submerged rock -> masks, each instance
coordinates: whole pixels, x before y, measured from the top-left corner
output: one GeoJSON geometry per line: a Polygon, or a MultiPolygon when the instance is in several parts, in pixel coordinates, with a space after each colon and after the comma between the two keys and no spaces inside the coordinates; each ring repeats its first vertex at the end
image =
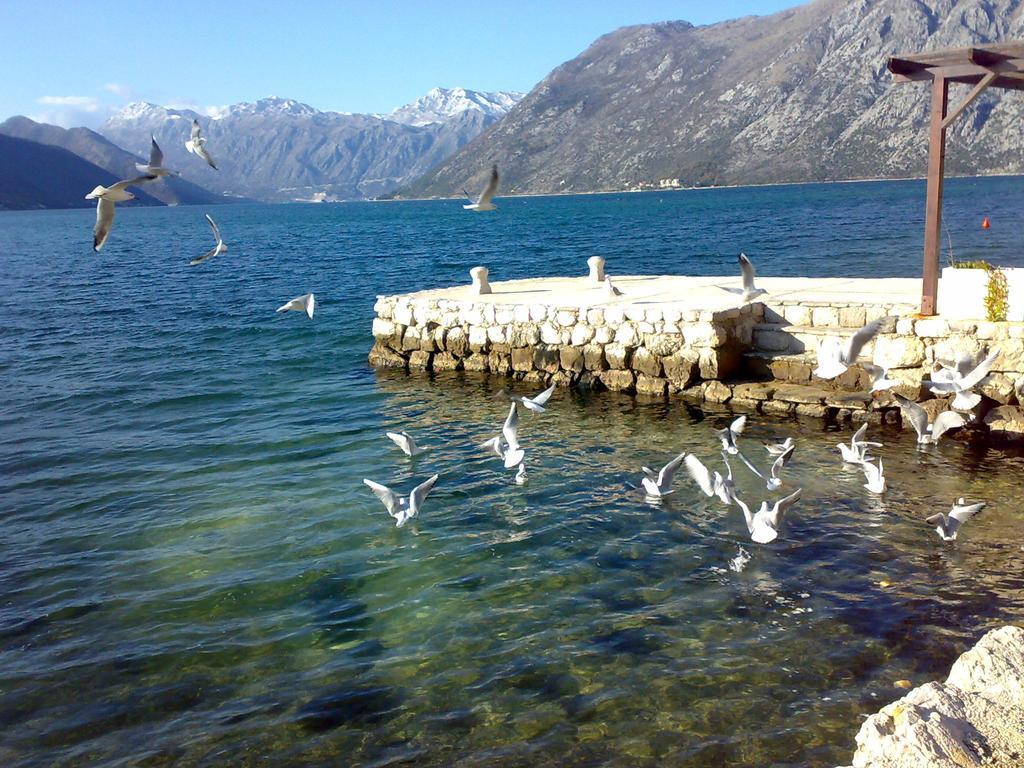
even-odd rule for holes
{"type": "Polygon", "coordinates": [[[975,647],[962,655],[953,665],[945,683],[932,682],[917,688],[871,717],[863,724],[856,738],[858,747],[851,768],[961,768],[984,765],[993,768],[1017,768],[1024,764],[1024,628],[1006,626],[986,634],[975,647]]]}
{"type": "Polygon", "coordinates": [[[318,696],[310,701],[299,710],[296,719],[307,730],[318,732],[329,730],[343,725],[360,726],[378,723],[391,718],[398,714],[401,704],[400,698],[388,687],[355,686],[338,689],[318,696]]]}

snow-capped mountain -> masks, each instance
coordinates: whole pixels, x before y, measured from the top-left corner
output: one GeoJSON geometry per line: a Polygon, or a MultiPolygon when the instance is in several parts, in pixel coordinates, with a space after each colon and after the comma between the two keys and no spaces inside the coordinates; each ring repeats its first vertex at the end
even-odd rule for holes
{"type": "Polygon", "coordinates": [[[468,110],[477,110],[489,117],[498,119],[523,98],[524,93],[500,91],[494,92],[482,92],[456,88],[451,89],[435,88],[422,97],[381,117],[408,125],[420,126],[445,121],[468,110]]]}
{"type": "Polygon", "coordinates": [[[521,95],[502,92],[490,93],[438,88],[387,116],[321,111],[296,100],[272,97],[199,112],[139,102],[131,103],[101,126],[98,132],[130,152],[147,155],[151,135],[155,136],[165,154],[165,164],[208,188],[224,193],[274,201],[315,198],[319,193],[331,198],[371,197],[392,191],[452,155],[506,113],[521,95]],[[213,170],[184,150],[192,119],[198,119],[220,171],[213,170]]]}

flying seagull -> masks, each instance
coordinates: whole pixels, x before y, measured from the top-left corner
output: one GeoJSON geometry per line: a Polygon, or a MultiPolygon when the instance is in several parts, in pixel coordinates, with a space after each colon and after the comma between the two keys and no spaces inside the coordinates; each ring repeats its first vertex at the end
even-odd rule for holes
{"type": "Polygon", "coordinates": [[[647,497],[657,499],[673,493],[672,486],[676,472],[682,464],[687,455],[684,451],[667,464],[656,474],[648,467],[642,467],[645,476],[641,481],[647,497]]]}
{"type": "Polygon", "coordinates": [[[278,313],[290,311],[304,311],[311,320],[313,318],[315,307],[315,298],[313,293],[308,293],[291,300],[277,309],[278,313]]]}
{"type": "Polygon", "coordinates": [[[863,348],[880,330],[882,323],[881,318],[866,325],[857,331],[843,344],[837,338],[828,338],[823,340],[819,346],[818,353],[818,365],[812,373],[819,378],[828,380],[839,376],[855,363],[863,348]]]}
{"type": "Polygon", "coordinates": [[[396,519],[396,527],[402,527],[409,520],[417,516],[427,496],[437,481],[439,476],[435,474],[429,479],[415,487],[408,497],[399,497],[386,486],[367,479],[362,480],[384,505],[390,515],[396,519]]]}
{"type": "Polygon", "coordinates": [[[491,201],[497,191],[499,180],[499,173],[496,163],[492,167],[490,178],[484,190],[475,202],[467,191],[466,196],[471,202],[463,206],[464,209],[478,212],[495,210],[496,206],[491,201]]]}
{"type": "Polygon", "coordinates": [[[951,541],[956,540],[960,526],[986,506],[984,502],[967,505],[961,496],[953,506],[949,514],[939,513],[926,518],[926,523],[937,524],[935,530],[944,541],[951,541]]]}
{"type": "Polygon", "coordinates": [[[752,541],[763,544],[769,543],[777,538],[779,527],[785,513],[800,497],[802,489],[798,489],[793,494],[776,501],[770,509],[766,501],[762,501],[760,507],[756,513],[751,514],[749,507],[733,493],[731,498],[742,510],[752,541]]]}
{"type": "Polygon", "coordinates": [[[615,298],[623,295],[623,292],[614,285],[610,277],[606,275],[605,280],[605,285],[606,293],[609,298],[615,298]]]}
{"type": "Polygon", "coordinates": [[[928,414],[919,404],[901,395],[894,393],[896,399],[903,415],[911,424],[917,434],[918,444],[923,445],[936,444],[948,430],[961,427],[967,424],[967,419],[961,414],[954,411],[945,411],[937,415],[933,421],[929,423],[928,414]]]}
{"type": "Polygon", "coordinates": [[[155,140],[155,137],[151,137],[151,146],[149,164],[147,165],[136,163],[135,167],[140,172],[148,176],[157,177],[178,176],[178,172],[164,168],[162,164],[164,157],[162,152],[155,140]]]}
{"type": "Polygon", "coordinates": [[[754,281],[756,273],[754,266],[748,257],[742,252],[738,258],[742,276],[742,297],[744,302],[749,302],[760,295],[768,293],[766,290],[755,287],[754,281]]]}
{"type": "Polygon", "coordinates": [[[216,243],[215,247],[211,250],[202,255],[191,260],[189,265],[197,265],[208,259],[218,255],[227,251],[228,247],[224,244],[218,228],[213,219],[206,213],[206,218],[213,232],[216,243]]]}
{"type": "Polygon", "coordinates": [[[764,443],[764,445],[769,454],[773,456],[778,456],[787,452],[795,443],[793,437],[787,437],[782,443],[764,443]]]}
{"type": "Polygon", "coordinates": [[[492,451],[497,455],[502,458],[506,469],[511,469],[522,463],[525,456],[525,452],[520,445],[518,438],[518,419],[517,401],[512,401],[509,413],[502,427],[502,433],[484,442],[480,447],[492,451]]]}
{"type": "Polygon", "coordinates": [[[729,427],[714,431],[722,443],[722,447],[727,453],[735,455],[740,453],[736,445],[736,440],[743,431],[746,423],[746,416],[740,416],[731,423],[729,427]]]}
{"type": "Polygon", "coordinates": [[[933,393],[943,395],[956,394],[950,406],[957,410],[972,410],[980,401],[982,397],[972,391],[989,373],[1000,353],[998,350],[991,353],[971,369],[963,370],[959,364],[956,370],[947,370],[948,380],[936,379],[934,374],[928,388],[933,393]]]}
{"type": "Polygon", "coordinates": [[[192,123],[191,134],[190,139],[185,142],[185,146],[188,152],[195,154],[207,162],[209,166],[216,170],[219,170],[212,157],[209,153],[205,146],[207,140],[200,135],[201,128],[198,120],[194,119],[192,123]]]}
{"type": "Polygon", "coordinates": [[[886,482],[881,458],[879,458],[877,466],[867,461],[862,462],[861,466],[864,472],[866,481],[864,487],[873,493],[880,494],[886,490],[886,482]]]}
{"type": "Polygon", "coordinates": [[[401,449],[404,454],[410,457],[414,457],[420,454],[424,453],[424,449],[418,446],[413,437],[404,431],[399,432],[386,432],[385,436],[401,449]]]}
{"type": "Polygon", "coordinates": [[[93,247],[96,252],[100,251],[108,238],[113,223],[116,203],[135,199],[135,195],[127,191],[127,187],[140,184],[152,180],[155,176],[144,175],[134,178],[117,182],[109,187],[99,185],[91,192],[84,197],[88,200],[97,199],[96,222],[94,228],[94,240],[93,247]]]}
{"type": "Polygon", "coordinates": [[[864,423],[854,434],[849,445],[843,443],[837,444],[844,462],[852,464],[863,464],[865,460],[868,447],[882,447],[881,443],[864,441],[867,429],[867,423],[864,423]]]}
{"type": "Polygon", "coordinates": [[[895,380],[888,378],[888,368],[869,363],[862,363],[861,366],[872,378],[871,392],[882,392],[890,389],[899,383],[895,380]]]}
{"type": "Polygon", "coordinates": [[[774,490],[778,488],[782,485],[782,481],[780,477],[781,470],[786,466],[792,457],[795,450],[795,445],[791,445],[785,452],[776,458],[771,467],[769,477],[766,478],[767,490],[774,490]]]}
{"type": "Polygon", "coordinates": [[[684,460],[685,467],[691,478],[697,483],[701,490],[707,497],[718,496],[726,505],[730,504],[731,468],[729,470],[729,479],[724,478],[717,470],[712,473],[694,454],[687,454],[684,460]]]}
{"type": "Polygon", "coordinates": [[[544,405],[546,404],[555,390],[556,385],[552,384],[546,389],[532,398],[525,397],[525,396],[517,398],[528,410],[538,413],[545,411],[544,405]]]}

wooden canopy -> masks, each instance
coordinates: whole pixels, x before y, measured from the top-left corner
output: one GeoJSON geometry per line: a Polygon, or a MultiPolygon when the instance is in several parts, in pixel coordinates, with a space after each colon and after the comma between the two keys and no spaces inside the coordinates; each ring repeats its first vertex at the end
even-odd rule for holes
{"type": "Polygon", "coordinates": [[[967,48],[948,49],[922,54],[894,56],[889,59],[888,68],[896,82],[931,81],[931,101],[922,299],[921,314],[933,316],[936,312],[939,266],[942,196],[943,188],[946,129],[986,88],[999,88],[1024,91],[1024,41],[967,48]],[[949,83],[960,83],[974,86],[965,98],[949,110],[949,83]]]}

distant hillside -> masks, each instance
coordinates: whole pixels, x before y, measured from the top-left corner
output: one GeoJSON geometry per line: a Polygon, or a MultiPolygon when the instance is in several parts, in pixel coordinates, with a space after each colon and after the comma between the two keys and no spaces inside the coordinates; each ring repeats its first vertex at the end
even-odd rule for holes
{"type": "MultiPolygon", "coordinates": [[[[118,177],[64,149],[0,134],[0,209],[7,210],[49,208],[95,207],[96,202],[83,199],[96,185],[108,185],[117,181],[118,177]]],[[[138,188],[132,188],[140,204],[157,205],[162,204],[138,188]]]]}
{"type": "MultiPolygon", "coordinates": [[[[1019,0],[820,0],[770,16],[749,17],[702,27],[676,22],[622,28],[597,40],[579,56],[555,69],[498,123],[402,193],[410,196],[455,195],[463,188],[480,189],[493,161],[503,172],[503,193],[585,192],[673,184],[734,184],[922,175],[926,168],[928,87],[922,84],[895,85],[885,66],[889,55],[1024,38],[1024,4],[1019,0]]],[[[951,129],[946,168],[953,173],[1024,172],[1024,99],[1020,92],[992,91],[983,95],[951,129]]],[[[953,99],[966,95],[967,86],[955,86],[953,99]]]]}
{"type": "MultiPolygon", "coordinates": [[[[144,159],[148,162],[148,148],[144,158],[132,154],[117,146],[99,134],[86,128],[65,129],[57,126],[37,123],[26,117],[15,116],[0,124],[0,134],[62,148],[71,152],[114,175],[117,181],[139,175],[133,164],[144,159]]],[[[218,194],[214,193],[182,178],[169,178],[162,181],[147,184],[146,190],[149,195],[169,205],[180,204],[214,204],[235,201],[218,194]]],[[[90,183],[86,192],[102,181],[90,183]]]]}

